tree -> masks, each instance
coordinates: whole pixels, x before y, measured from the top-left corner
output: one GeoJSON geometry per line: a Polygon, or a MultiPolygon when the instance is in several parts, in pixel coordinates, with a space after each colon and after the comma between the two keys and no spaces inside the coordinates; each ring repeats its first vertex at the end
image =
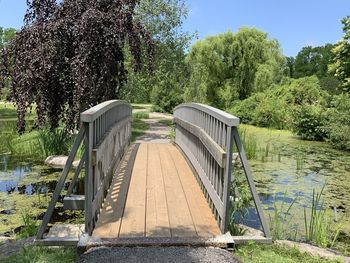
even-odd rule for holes
{"type": "Polygon", "coordinates": [[[51,0],[27,0],[28,8],[24,19],[25,24],[5,50],[5,69],[2,74],[12,78],[11,93],[12,100],[17,104],[19,121],[18,126],[19,132],[23,132],[25,128],[25,117],[26,109],[35,103],[38,117],[38,125],[48,121],[52,129],[58,126],[60,121],[65,121],[70,130],[79,123],[79,112],[105,100],[116,98],[126,79],[124,47],[128,43],[133,59],[133,69],[140,70],[142,63],[141,59],[142,43],[146,46],[148,59],[151,63],[153,56],[153,43],[150,35],[139,21],[134,20],[134,11],[138,0],[121,1],[117,0],[65,0],[61,1],[51,0]]]}
{"type": "Polygon", "coordinates": [[[191,48],[187,58],[187,62],[189,66],[191,74],[186,93],[186,99],[206,103],[223,108],[227,108],[236,99],[244,99],[250,96],[254,92],[263,90],[281,79],[284,60],[278,42],[267,38],[267,34],[254,28],[242,28],[236,33],[228,32],[207,38],[196,42],[191,48]]]}
{"type": "Polygon", "coordinates": [[[329,75],[328,70],[328,66],[331,62],[333,58],[332,50],[333,46],[332,44],[326,44],[325,46],[311,47],[312,46],[303,47],[301,51],[297,55],[295,59],[294,68],[295,73],[293,77],[298,78],[305,77],[315,75],[320,79],[324,77],[328,77],[329,75]]]}
{"type": "Polygon", "coordinates": [[[0,82],[4,83],[3,86],[4,86],[3,89],[0,89],[0,99],[2,100],[6,100],[8,97],[9,90],[8,85],[9,87],[8,83],[10,82],[8,77],[5,78],[1,72],[2,67],[3,63],[2,56],[3,48],[6,47],[15,36],[16,32],[16,30],[12,28],[3,29],[5,28],[0,27],[0,82]]]}
{"type": "Polygon", "coordinates": [[[295,58],[293,57],[286,57],[286,62],[285,75],[291,78],[294,78],[295,66],[295,58]]]}
{"type": "Polygon", "coordinates": [[[16,33],[16,30],[13,28],[5,28],[0,27],[0,49],[2,49],[9,44],[9,43],[14,37],[16,33]]]}
{"type": "Polygon", "coordinates": [[[336,45],[332,50],[334,54],[334,62],[329,67],[329,71],[337,78],[341,81],[341,86],[343,90],[350,93],[350,15],[342,19],[344,36],[336,45]]]}
{"type": "Polygon", "coordinates": [[[128,82],[122,92],[123,98],[135,102],[152,102],[157,108],[157,110],[170,112],[176,105],[182,101],[182,97],[186,76],[185,55],[185,51],[188,46],[190,41],[193,36],[187,32],[183,32],[182,27],[183,20],[187,17],[188,11],[184,0],[142,0],[139,6],[136,10],[135,18],[139,20],[154,37],[154,47],[155,53],[154,66],[152,74],[145,68],[136,74],[131,71],[128,76],[128,82]]]}

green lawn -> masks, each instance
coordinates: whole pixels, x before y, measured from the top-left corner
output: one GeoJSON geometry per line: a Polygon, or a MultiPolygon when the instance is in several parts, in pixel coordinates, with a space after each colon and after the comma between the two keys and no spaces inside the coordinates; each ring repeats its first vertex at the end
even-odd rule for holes
{"type": "Polygon", "coordinates": [[[259,245],[252,243],[246,245],[238,246],[234,252],[234,255],[242,259],[243,262],[256,263],[310,263],[319,263],[323,262],[334,263],[341,262],[343,261],[332,260],[328,260],[317,257],[314,257],[308,254],[300,252],[298,249],[274,245],[259,245]]]}
{"type": "Polygon", "coordinates": [[[21,252],[13,256],[9,257],[5,259],[0,259],[0,263],[72,263],[76,261],[78,257],[76,250],[76,248],[54,248],[42,247],[30,246],[21,250],[21,252]]]}

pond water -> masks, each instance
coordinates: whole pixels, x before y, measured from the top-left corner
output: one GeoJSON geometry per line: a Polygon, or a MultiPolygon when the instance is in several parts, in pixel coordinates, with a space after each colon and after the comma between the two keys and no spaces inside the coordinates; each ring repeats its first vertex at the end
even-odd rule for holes
{"type": "MultiPolygon", "coordinates": [[[[290,131],[281,131],[262,128],[246,125],[242,125],[241,129],[245,130],[247,139],[255,142],[257,144],[255,158],[249,160],[252,169],[253,175],[262,204],[268,218],[272,215],[275,207],[279,208],[284,202],[284,211],[295,199],[295,202],[288,216],[292,219],[292,228],[300,233],[304,231],[304,208],[308,215],[312,202],[313,192],[318,193],[324,188],[322,200],[323,206],[327,208],[335,219],[339,220],[343,232],[350,236],[350,153],[333,149],[328,143],[322,142],[303,141],[296,137],[290,131]]],[[[255,212],[249,214],[247,220],[250,225],[254,227],[258,226],[256,219],[255,212]]]]}
{"type": "MultiPolygon", "coordinates": [[[[21,159],[12,157],[8,154],[2,154],[0,157],[0,235],[11,235],[19,230],[24,223],[22,218],[28,214],[37,219],[42,219],[57,183],[57,181],[61,174],[61,169],[53,169],[44,165],[42,160],[21,159]]],[[[81,221],[81,213],[77,212],[63,211],[61,203],[58,203],[53,217],[55,222],[68,220],[69,221],[76,220],[81,221]]],[[[78,181],[80,189],[82,185],[82,181],[78,181]]],[[[66,190],[68,185],[67,183],[66,190]]]]}

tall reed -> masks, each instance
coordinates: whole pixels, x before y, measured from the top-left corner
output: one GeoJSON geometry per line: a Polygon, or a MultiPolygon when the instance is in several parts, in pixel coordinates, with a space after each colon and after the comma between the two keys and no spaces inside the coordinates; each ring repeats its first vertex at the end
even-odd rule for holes
{"type": "Polygon", "coordinates": [[[324,184],[321,190],[319,193],[315,193],[315,189],[313,189],[311,208],[310,214],[308,217],[307,212],[305,207],[304,210],[304,218],[305,240],[308,242],[314,243],[317,245],[322,247],[333,246],[339,234],[339,229],[335,231],[332,230],[332,225],[333,221],[331,217],[327,212],[326,208],[324,208],[324,204],[321,198],[323,194],[325,188],[324,184]]]}
{"type": "MultiPolygon", "coordinates": [[[[287,192],[284,192],[281,204],[278,207],[276,197],[276,195],[273,204],[274,207],[272,215],[273,216],[269,215],[271,231],[272,233],[272,237],[275,239],[280,239],[291,238],[291,223],[293,219],[293,215],[289,217],[290,213],[291,210],[295,203],[297,202],[298,196],[293,199],[291,203],[287,206],[287,192]]],[[[294,238],[294,240],[297,233],[296,229],[294,238]]]]}
{"type": "Polygon", "coordinates": [[[253,159],[255,159],[257,155],[257,141],[255,137],[255,136],[247,134],[247,133],[246,129],[239,129],[240,137],[245,151],[247,156],[248,160],[253,159]]]}

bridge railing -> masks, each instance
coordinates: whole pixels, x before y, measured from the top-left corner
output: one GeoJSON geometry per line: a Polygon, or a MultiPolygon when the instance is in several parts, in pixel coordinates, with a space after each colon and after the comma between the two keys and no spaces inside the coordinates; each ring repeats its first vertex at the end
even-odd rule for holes
{"type": "Polygon", "coordinates": [[[263,229],[266,237],[270,236],[268,226],[263,214],[259,199],[257,194],[245,153],[239,137],[238,128],[240,119],[225,112],[207,105],[192,103],[186,103],[178,106],[174,109],[175,135],[175,142],[182,150],[192,165],[198,177],[197,179],[222,232],[225,233],[228,229],[230,221],[230,199],[232,180],[232,157],[233,145],[235,142],[244,169],[263,229]]]}
{"type": "Polygon", "coordinates": [[[88,153],[85,162],[85,227],[87,233],[91,235],[96,223],[99,212],[113,177],[113,170],[115,166],[121,159],[129,144],[131,135],[132,108],[127,102],[115,101],[107,101],[96,106],[86,111],[81,114],[81,120],[86,131],[85,142],[85,147],[88,153]]]}
{"type": "Polygon", "coordinates": [[[91,236],[101,207],[113,177],[113,170],[122,158],[130,142],[131,133],[132,110],[131,105],[123,101],[111,100],[102,103],[85,111],[80,115],[81,123],[81,127],[69,155],[61,176],[59,179],[37,235],[38,240],[43,239],[46,228],[51,218],[58,200],[64,188],[68,175],[79,148],[84,143],[84,153],[75,172],[64,199],[64,207],[71,209],[85,209],[85,231],[91,236]],[[83,166],[85,168],[84,189],[84,196],[72,196],[73,189],[83,166]]]}

